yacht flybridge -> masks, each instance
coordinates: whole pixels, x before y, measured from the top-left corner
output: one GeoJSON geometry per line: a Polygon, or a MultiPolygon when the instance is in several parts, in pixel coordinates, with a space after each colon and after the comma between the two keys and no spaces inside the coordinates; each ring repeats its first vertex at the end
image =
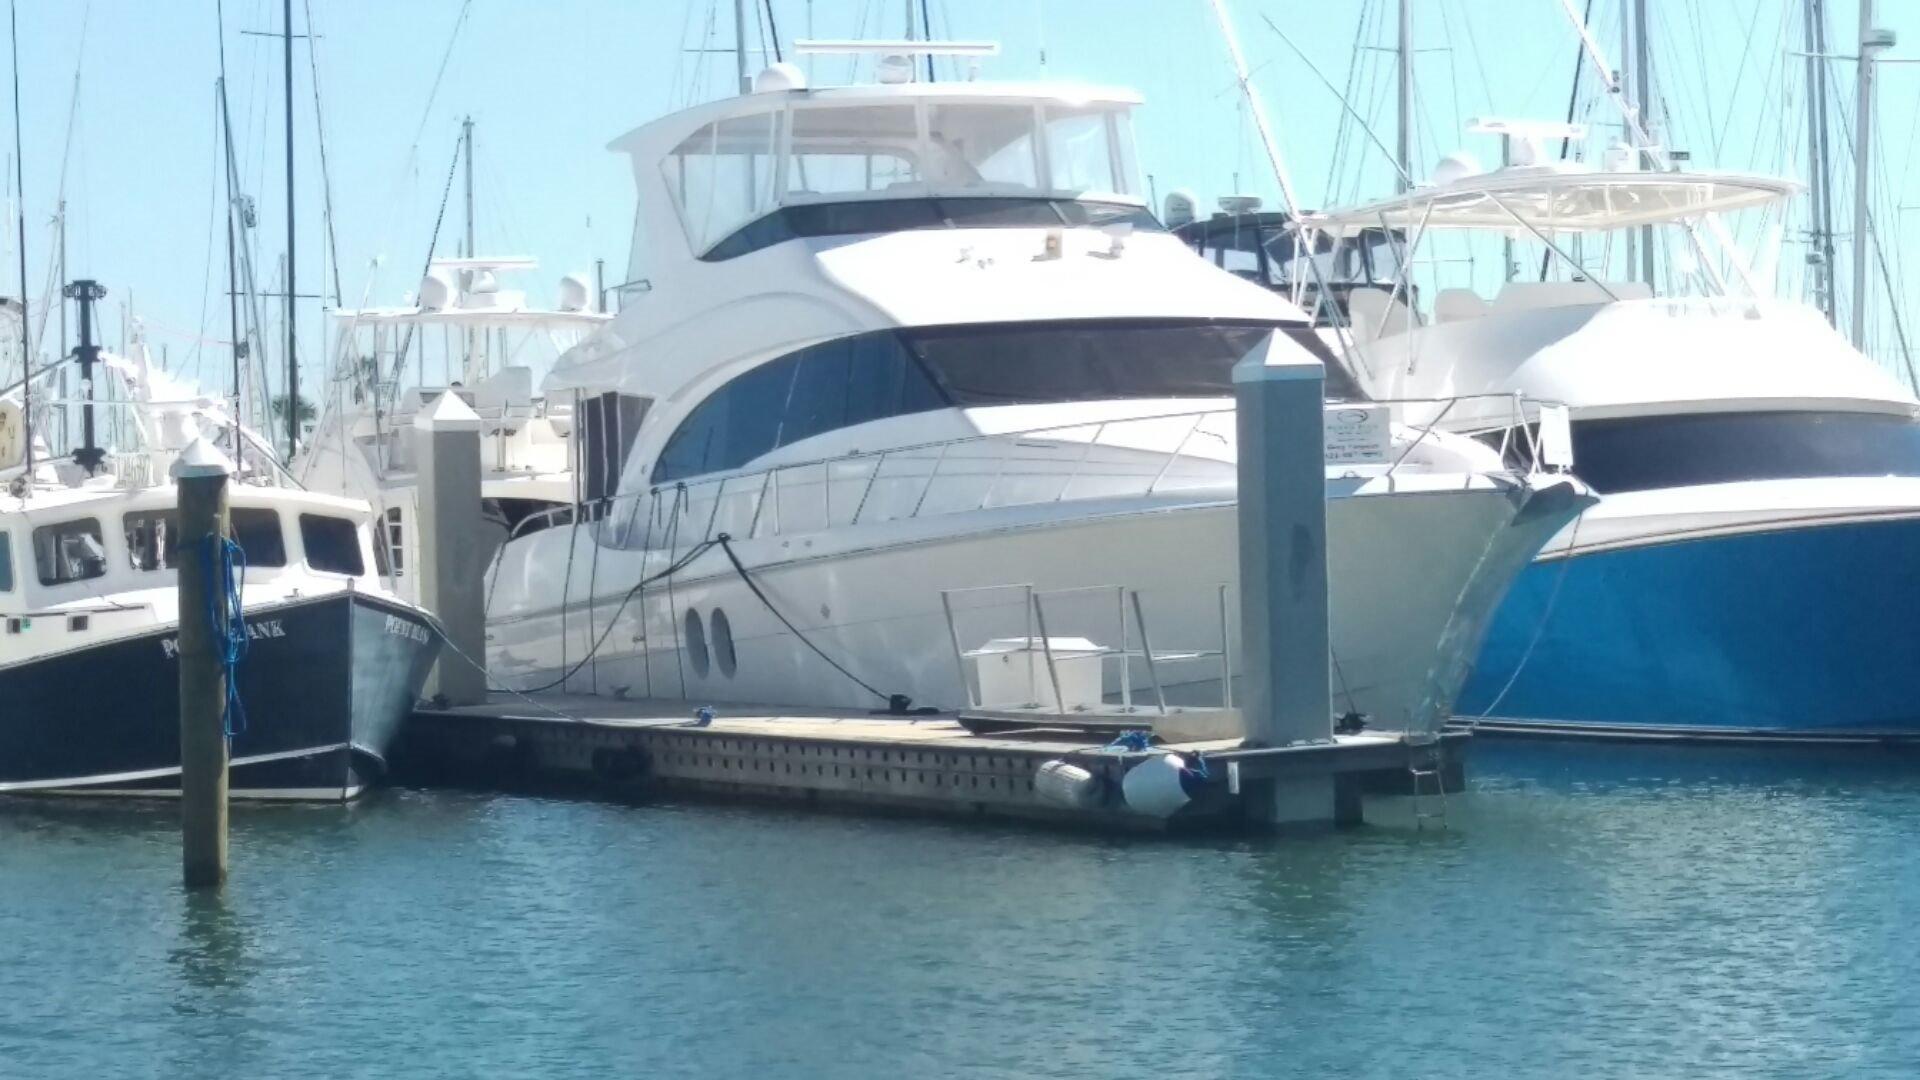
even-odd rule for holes
{"type": "Polygon", "coordinates": [[[599,454],[591,454],[585,471],[575,469],[573,424],[583,418],[593,438],[601,438],[597,401],[543,397],[535,392],[535,372],[606,322],[584,277],[573,273],[560,279],[554,307],[532,305],[524,290],[505,287],[502,279],[536,269],[536,260],[522,257],[435,258],[411,304],[335,312],[335,345],[321,420],[291,469],[304,486],[370,500],[380,523],[375,552],[396,593],[413,600],[416,594],[412,569],[418,563],[415,415],[445,391],[452,390],[482,419],[482,493],[501,540],[525,519],[552,520],[545,512],[580,502],[575,484],[582,475],[597,475],[599,454]]]}
{"type": "MultiPolygon", "coordinates": [[[[1217,686],[1230,702],[1238,623],[1229,611],[1236,573],[1235,440],[1230,366],[1256,348],[1306,349],[1331,360],[1296,305],[1196,261],[1146,209],[1134,170],[1130,92],[1074,84],[902,83],[810,89],[789,65],[762,74],[754,92],[659,118],[612,144],[631,158],[639,197],[631,268],[615,320],[562,357],[545,385],[548,395],[611,395],[622,417],[609,470],[581,485],[587,506],[523,524],[492,567],[488,658],[496,678],[590,692],[851,707],[1034,706],[1063,712],[1217,686]]],[[[1588,499],[1574,480],[1504,466],[1498,452],[1470,439],[1398,426],[1330,361],[1330,424],[1354,434],[1328,472],[1336,704],[1390,728],[1431,726],[1447,713],[1487,619],[1516,572],[1588,499]]]]}
{"type": "MultiPolygon", "coordinates": [[[[1478,405],[1506,393],[1567,403],[1576,470],[1604,499],[1549,544],[1502,610],[1460,708],[1506,726],[1606,733],[1854,737],[1920,733],[1912,649],[1918,626],[1911,602],[1920,581],[1920,401],[1804,304],[1771,299],[1724,216],[1740,210],[1776,210],[1799,189],[1793,182],[1735,173],[1635,172],[1620,153],[1604,168],[1544,163],[1527,153],[1520,165],[1482,173],[1456,157],[1431,184],[1375,203],[1308,216],[1294,230],[1245,233],[1290,258],[1266,263],[1270,286],[1300,297],[1318,259],[1329,321],[1365,390],[1383,397],[1463,397],[1456,407],[1425,407],[1414,415],[1512,446],[1513,422],[1478,405]],[[1472,240],[1523,252],[1492,292],[1468,287],[1434,246],[1472,240]],[[1655,294],[1651,237],[1664,288],[1655,294]]],[[[1224,238],[1227,221],[1195,228],[1224,238]]]]}
{"type": "Polygon", "coordinates": [[[375,571],[368,507],[362,502],[263,483],[274,470],[265,441],[249,437],[216,403],[151,370],[137,340],[127,358],[95,353],[105,369],[82,380],[83,386],[124,377],[131,445],[110,451],[92,446],[94,401],[53,402],[85,414],[88,442],[70,459],[54,459],[43,440],[33,439],[17,397],[0,400],[0,793],[175,795],[180,767],[176,638],[180,618],[210,618],[208,611],[180,612],[176,568],[181,560],[210,557],[180,542],[170,466],[185,448],[219,437],[242,466],[230,488],[231,535],[245,555],[238,579],[247,645],[236,674],[240,708],[230,713],[233,794],[243,798],[348,800],[382,775],[389,745],[414,702],[440,641],[430,617],[386,591],[375,571]]]}

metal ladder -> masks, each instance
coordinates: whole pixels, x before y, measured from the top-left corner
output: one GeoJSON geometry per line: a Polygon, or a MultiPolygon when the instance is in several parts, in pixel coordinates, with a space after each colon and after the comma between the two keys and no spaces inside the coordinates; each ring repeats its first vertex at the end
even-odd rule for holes
{"type": "Polygon", "coordinates": [[[1408,750],[1408,770],[1416,829],[1424,829],[1428,821],[1436,821],[1440,830],[1448,827],[1443,755],[1440,737],[1437,732],[1421,733],[1410,732],[1404,737],[1408,750]],[[1431,802],[1437,798],[1437,809],[1431,802]]]}

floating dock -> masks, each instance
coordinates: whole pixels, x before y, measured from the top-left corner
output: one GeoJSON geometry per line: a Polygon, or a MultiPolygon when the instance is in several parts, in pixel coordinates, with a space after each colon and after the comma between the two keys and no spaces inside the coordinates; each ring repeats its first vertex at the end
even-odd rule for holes
{"type": "Polygon", "coordinates": [[[721,706],[702,722],[693,703],[551,695],[524,698],[495,694],[486,704],[417,710],[394,756],[398,783],[553,791],[629,799],[660,795],[713,797],[976,818],[1021,819],[1126,831],[1229,829],[1252,823],[1250,792],[1271,796],[1274,787],[1333,785],[1336,824],[1360,823],[1367,795],[1410,795],[1437,806],[1415,809],[1416,821],[1443,813],[1445,794],[1461,789],[1466,733],[1419,736],[1367,732],[1283,747],[1249,747],[1237,738],[1159,744],[1140,750],[1112,748],[1112,731],[1124,718],[1033,720],[1023,727],[998,716],[947,714],[902,716],[721,706]],[[1186,802],[1169,812],[1164,797],[1149,812],[1130,802],[1129,771],[1170,755],[1188,770],[1186,802]]]}

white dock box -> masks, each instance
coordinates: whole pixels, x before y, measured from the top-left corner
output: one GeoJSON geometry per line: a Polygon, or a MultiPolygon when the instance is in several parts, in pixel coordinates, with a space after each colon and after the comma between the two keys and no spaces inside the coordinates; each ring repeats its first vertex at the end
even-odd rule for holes
{"type": "Polygon", "coordinates": [[[1046,709],[1098,708],[1102,703],[1103,658],[1113,651],[1082,637],[1052,637],[1044,639],[1020,637],[995,639],[965,654],[973,662],[978,691],[976,706],[983,708],[1018,708],[1037,706],[1046,709]],[[1056,697],[1047,657],[1049,649],[1053,657],[1052,671],[1059,679],[1059,692],[1056,697]]]}

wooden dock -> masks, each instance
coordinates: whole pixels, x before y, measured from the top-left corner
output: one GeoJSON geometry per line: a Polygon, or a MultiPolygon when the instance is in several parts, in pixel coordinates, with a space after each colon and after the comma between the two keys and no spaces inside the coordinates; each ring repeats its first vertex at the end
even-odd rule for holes
{"type": "Polygon", "coordinates": [[[485,705],[417,710],[394,755],[394,779],[407,784],[473,786],[509,790],[556,790],[625,799],[663,794],[800,802],[811,805],[1032,820],[1127,830],[1231,828],[1247,824],[1242,795],[1264,785],[1333,783],[1339,824],[1358,823],[1368,794],[1411,794],[1426,799],[1461,788],[1464,732],[1410,739],[1394,732],[1341,735],[1328,742],[1282,747],[1251,747],[1226,739],[1165,744],[1143,751],[1110,749],[1112,716],[1090,727],[1083,718],[1036,721],[1024,729],[997,722],[989,734],[975,734],[958,714],[895,716],[813,710],[798,712],[748,707],[716,707],[704,723],[691,702],[550,695],[525,698],[497,694],[485,705]],[[1191,801],[1167,817],[1140,812],[1122,796],[1127,771],[1167,751],[1204,763],[1205,781],[1194,782],[1191,801]],[[1038,781],[1042,767],[1055,761],[1085,770],[1074,799],[1062,799],[1058,785],[1038,781]]]}

